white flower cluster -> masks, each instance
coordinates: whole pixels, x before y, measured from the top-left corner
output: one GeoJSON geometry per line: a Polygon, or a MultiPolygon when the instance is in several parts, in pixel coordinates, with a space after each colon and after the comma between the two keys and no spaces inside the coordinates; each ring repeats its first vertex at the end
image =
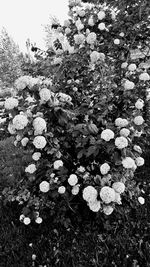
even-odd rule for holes
{"type": "Polygon", "coordinates": [[[146,72],[145,72],[141,74],[140,73],[139,80],[144,81],[149,81],[150,79],[150,77],[148,73],[146,72]]]}
{"type": "Polygon", "coordinates": [[[42,102],[46,102],[49,101],[54,94],[53,92],[46,88],[42,88],[39,93],[40,97],[42,102]]]}
{"type": "Polygon", "coordinates": [[[90,32],[86,38],[86,42],[91,45],[93,45],[95,42],[97,38],[97,36],[95,32],[90,32]]]}
{"type": "Polygon", "coordinates": [[[74,35],[74,39],[75,43],[79,45],[84,43],[85,39],[85,36],[84,35],[80,33],[81,34],[78,34],[74,35]]]}
{"type": "Polygon", "coordinates": [[[131,169],[135,170],[137,167],[134,160],[130,157],[127,157],[122,160],[122,164],[125,169],[131,169]]]}
{"type": "Polygon", "coordinates": [[[41,192],[46,193],[50,190],[50,184],[46,181],[42,181],[39,186],[41,192]]]}
{"type": "Polygon", "coordinates": [[[144,120],[142,116],[136,116],[134,119],[134,123],[139,126],[140,125],[142,125],[144,121],[144,120]]]}
{"type": "Polygon", "coordinates": [[[130,130],[126,128],[122,128],[120,131],[120,135],[126,137],[128,137],[130,133],[130,130]]]}
{"type": "Polygon", "coordinates": [[[46,146],[47,142],[44,136],[36,136],[33,141],[33,145],[38,149],[42,149],[46,146]]]}
{"type": "Polygon", "coordinates": [[[55,167],[53,168],[57,170],[61,167],[63,167],[63,161],[61,160],[56,160],[53,165],[55,167]]]}
{"type": "Polygon", "coordinates": [[[128,80],[126,80],[124,84],[124,89],[126,90],[130,90],[134,89],[135,85],[134,82],[132,82],[128,80]]]}
{"type": "Polygon", "coordinates": [[[35,172],[36,170],[36,165],[34,164],[30,164],[29,166],[25,168],[25,172],[27,172],[31,174],[35,172]]]}
{"type": "Polygon", "coordinates": [[[104,129],[106,130],[103,130],[101,134],[101,138],[106,141],[109,141],[114,138],[114,132],[113,131],[109,129],[104,129]]]}
{"type": "Polygon", "coordinates": [[[15,82],[15,86],[18,91],[21,91],[24,90],[27,86],[30,90],[34,85],[39,84],[39,80],[38,78],[34,78],[30,76],[22,76],[18,78],[15,82]]]}
{"type": "Polygon", "coordinates": [[[22,147],[23,145],[25,147],[29,141],[29,138],[25,137],[21,140],[22,147]]]}
{"type": "Polygon", "coordinates": [[[100,196],[102,200],[105,204],[108,204],[115,201],[115,190],[112,188],[108,186],[105,186],[101,188],[100,192],[100,196]]]}
{"type": "Polygon", "coordinates": [[[77,175],[73,174],[71,174],[68,179],[68,183],[72,186],[75,186],[78,182],[78,180],[77,175]]]}
{"type": "Polygon", "coordinates": [[[115,140],[115,144],[118,149],[122,149],[128,146],[128,140],[123,136],[119,137],[118,136],[115,140]]]}
{"type": "Polygon", "coordinates": [[[115,121],[115,125],[118,127],[123,128],[121,127],[126,127],[128,124],[129,123],[127,119],[117,118],[115,121]]]}
{"type": "Polygon", "coordinates": [[[104,61],[105,59],[105,54],[104,53],[100,53],[96,51],[93,51],[90,55],[91,62],[94,63],[98,61],[99,60],[104,61]]]}
{"type": "Polygon", "coordinates": [[[97,200],[98,193],[96,189],[92,186],[88,186],[84,188],[83,193],[83,198],[86,202],[87,200],[87,203],[91,211],[92,210],[94,212],[98,212],[100,210],[101,206],[100,201],[97,200]]]}
{"type": "Polygon", "coordinates": [[[105,175],[109,172],[110,168],[110,167],[108,163],[105,163],[100,166],[100,171],[102,175],[105,175]]]}
{"type": "Polygon", "coordinates": [[[41,155],[41,153],[40,152],[36,152],[32,155],[32,159],[36,161],[38,161],[40,159],[41,155]]]}
{"type": "Polygon", "coordinates": [[[21,115],[19,114],[14,117],[12,122],[14,127],[16,130],[20,130],[24,129],[27,125],[28,124],[28,120],[26,116],[25,115],[21,115]]]}
{"type": "Polygon", "coordinates": [[[138,99],[135,104],[135,107],[140,110],[141,109],[142,109],[144,105],[144,101],[142,99],[138,99]]]}
{"type": "Polygon", "coordinates": [[[11,98],[7,98],[5,101],[4,105],[5,109],[9,110],[13,109],[18,106],[18,100],[16,98],[10,97],[11,98]]]}
{"type": "Polygon", "coordinates": [[[45,132],[47,128],[46,127],[46,122],[43,118],[39,117],[37,117],[33,120],[34,134],[35,135],[41,135],[45,129],[45,132]]]}

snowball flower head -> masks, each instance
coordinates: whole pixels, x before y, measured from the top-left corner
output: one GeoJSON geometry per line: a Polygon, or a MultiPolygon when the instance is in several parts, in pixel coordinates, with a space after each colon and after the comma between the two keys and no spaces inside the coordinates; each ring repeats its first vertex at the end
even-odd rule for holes
{"type": "Polygon", "coordinates": [[[105,175],[109,172],[110,168],[109,164],[105,163],[100,166],[100,170],[102,175],[105,175]]]}
{"type": "Polygon", "coordinates": [[[43,149],[46,145],[47,141],[46,143],[46,140],[44,136],[36,136],[33,141],[33,145],[38,149],[43,149]]]}
{"type": "Polygon", "coordinates": [[[141,116],[136,116],[134,119],[134,123],[137,125],[142,125],[144,121],[143,117],[141,116]]]}
{"type": "Polygon", "coordinates": [[[122,162],[123,167],[127,169],[136,169],[136,165],[134,160],[130,157],[127,157],[123,159],[122,162]]]}
{"type": "Polygon", "coordinates": [[[74,34],[74,39],[76,44],[80,45],[81,44],[85,41],[85,36],[82,34],[76,34],[75,36],[74,34]]]}
{"type": "Polygon", "coordinates": [[[16,131],[15,126],[11,123],[9,123],[8,128],[9,133],[12,134],[12,135],[16,133],[16,131]]]}
{"type": "Polygon", "coordinates": [[[25,168],[25,172],[27,172],[31,174],[35,172],[36,170],[36,165],[34,164],[30,164],[29,166],[25,168]]]}
{"type": "Polygon", "coordinates": [[[129,123],[127,119],[118,118],[115,120],[115,124],[116,126],[121,128],[122,127],[126,127],[128,124],[129,123]]]}
{"type": "Polygon", "coordinates": [[[105,28],[105,23],[100,23],[98,26],[99,31],[100,30],[104,30],[105,28]]]}
{"type": "Polygon", "coordinates": [[[13,122],[13,124],[15,128],[15,129],[20,130],[24,129],[27,125],[28,124],[28,120],[26,116],[25,115],[21,115],[19,114],[15,116],[12,122],[13,122]]]}
{"type": "Polygon", "coordinates": [[[90,32],[86,38],[87,43],[92,45],[93,44],[94,44],[97,38],[97,34],[96,36],[95,32],[90,32]]]}
{"type": "Polygon", "coordinates": [[[135,104],[135,107],[138,109],[142,109],[144,105],[144,101],[142,99],[138,99],[135,104]]]}
{"type": "Polygon", "coordinates": [[[23,145],[25,147],[27,144],[29,140],[29,138],[25,137],[21,140],[22,147],[23,145]]]}
{"type": "Polygon", "coordinates": [[[84,27],[84,25],[82,24],[80,19],[78,19],[75,24],[78,30],[79,31],[83,29],[84,27]]]}
{"type": "Polygon", "coordinates": [[[77,185],[73,186],[71,191],[73,195],[77,195],[79,192],[79,184],[75,184],[77,185]]]}
{"type": "Polygon", "coordinates": [[[88,21],[88,25],[90,26],[94,26],[95,23],[94,22],[93,18],[91,16],[88,21]]]}
{"type": "Polygon", "coordinates": [[[145,161],[144,162],[144,158],[140,157],[137,157],[135,161],[137,166],[143,166],[145,161]]]}
{"type": "Polygon", "coordinates": [[[50,186],[48,182],[46,181],[42,181],[39,186],[41,192],[45,193],[49,191],[50,190],[50,186]]]}
{"type": "Polygon", "coordinates": [[[37,217],[35,220],[35,221],[37,224],[41,224],[43,220],[41,217],[37,217]]]}
{"type": "Polygon", "coordinates": [[[88,186],[84,188],[83,191],[83,199],[87,201],[88,202],[95,202],[96,199],[98,194],[96,189],[92,186],[88,186]]]}
{"type": "Polygon", "coordinates": [[[105,16],[106,16],[104,11],[100,11],[97,15],[98,15],[98,19],[101,20],[105,18],[105,16]]]}
{"type": "Polygon", "coordinates": [[[114,44],[119,45],[120,44],[120,40],[118,39],[114,39],[114,44]]]}
{"type": "Polygon", "coordinates": [[[68,26],[65,30],[65,34],[67,35],[71,33],[71,30],[68,26]]]}
{"type": "Polygon", "coordinates": [[[126,80],[124,84],[124,89],[126,90],[130,90],[134,89],[135,85],[134,82],[132,82],[128,80],[126,80]]]}
{"type": "Polygon", "coordinates": [[[112,185],[112,187],[115,191],[116,192],[120,194],[124,192],[125,191],[125,187],[124,183],[120,182],[114,182],[112,185]]]}
{"type": "Polygon", "coordinates": [[[109,129],[104,129],[106,130],[103,130],[101,134],[101,138],[106,141],[109,141],[114,138],[114,132],[113,131],[109,129]]]}
{"type": "Polygon", "coordinates": [[[39,94],[42,101],[45,102],[49,101],[51,98],[51,97],[53,94],[49,89],[45,88],[44,88],[40,90],[39,94]]]}
{"type": "Polygon", "coordinates": [[[143,205],[145,203],[145,199],[144,198],[140,196],[139,198],[138,196],[138,200],[141,205],[143,205]]]}
{"type": "Polygon", "coordinates": [[[108,205],[109,206],[104,206],[103,208],[103,212],[107,215],[109,215],[113,212],[114,208],[112,206],[108,205]]]}
{"type": "Polygon", "coordinates": [[[34,134],[37,135],[41,135],[42,134],[45,129],[46,131],[46,122],[43,118],[39,117],[36,117],[33,121],[33,126],[35,131],[34,134]]]}
{"type": "Polygon", "coordinates": [[[36,161],[38,161],[40,159],[41,155],[41,153],[40,152],[36,152],[32,155],[32,159],[36,161]]]}
{"type": "Polygon", "coordinates": [[[64,186],[60,186],[58,189],[58,193],[63,194],[65,193],[66,189],[64,186]]]}
{"type": "Polygon", "coordinates": [[[128,140],[123,136],[119,137],[118,136],[115,140],[115,144],[118,149],[122,149],[128,146],[128,140]]]}
{"type": "Polygon", "coordinates": [[[108,186],[104,186],[104,188],[103,186],[100,192],[100,196],[103,202],[107,204],[108,204],[115,200],[115,190],[112,188],[108,186]]]}
{"type": "Polygon", "coordinates": [[[96,51],[94,51],[90,54],[91,62],[93,63],[98,62],[96,61],[100,59],[102,61],[106,60],[105,59],[105,54],[104,53],[100,53],[96,51]]]}
{"type": "Polygon", "coordinates": [[[11,110],[12,109],[13,109],[18,106],[18,100],[16,98],[10,97],[11,98],[7,98],[5,101],[4,105],[5,109],[11,110]]]}
{"type": "Polygon", "coordinates": [[[120,131],[120,135],[126,137],[128,137],[130,133],[130,130],[126,128],[122,128],[120,131]]]}
{"type": "Polygon", "coordinates": [[[29,225],[31,223],[31,219],[29,217],[25,217],[23,220],[23,222],[25,225],[29,225]]]}
{"type": "Polygon", "coordinates": [[[88,202],[88,205],[91,211],[92,210],[94,212],[98,212],[100,210],[101,206],[100,201],[96,200],[93,202],[88,202]]]}
{"type": "Polygon", "coordinates": [[[56,160],[53,165],[54,166],[54,170],[55,168],[56,170],[60,168],[61,167],[63,167],[63,161],[61,160],[56,160]]]}
{"type": "Polygon", "coordinates": [[[121,68],[125,68],[129,65],[128,64],[127,62],[123,62],[121,65],[121,68]]]}
{"type": "Polygon", "coordinates": [[[135,71],[137,67],[136,68],[136,64],[132,63],[134,64],[130,64],[128,67],[128,70],[131,71],[135,71]]]}
{"type": "Polygon", "coordinates": [[[76,175],[75,174],[71,174],[68,179],[68,183],[72,186],[76,185],[78,181],[78,179],[76,175]]]}
{"type": "Polygon", "coordinates": [[[150,80],[150,78],[149,74],[145,72],[145,73],[140,74],[139,79],[139,80],[146,81],[150,80]]]}

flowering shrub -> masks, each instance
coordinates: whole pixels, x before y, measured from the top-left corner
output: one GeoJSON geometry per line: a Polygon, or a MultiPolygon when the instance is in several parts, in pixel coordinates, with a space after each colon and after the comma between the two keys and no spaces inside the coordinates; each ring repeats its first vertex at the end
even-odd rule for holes
{"type": "Polygon", "coordinates": [[[65,31],[69,24],[61,28],[63,51],[56,54],[56,58],[60,58],[59,65],[59,71],[53,75],[46,86],[39,78],[33,78],[29,76],[21,77],[14,83],[18,93],[14,97],[5,100],[5,111],[8,115],[7,124],[9,133],[17,137],[14,143],[32,151],[32,161],[25,169],[24,175],[13,196],[24,208],[20,218],[27,226],[33,218],[38,223],[42,222],[40,213],[47,207],[52,211],[58,201],[66,202],[66,207],[70,208],[71,202],[74,198],[82,203],[86,203],[92,212],[102,212],[107,215],[111,214],[117,205],[121,205],[123,196],[130,193],[130,197],[135,196],[138,201],[139,191],[135,184],[131,187],[135,170],[144,164],[144,160],[141,156],[142,150],[137,140],[141,135],[148,136],[147,123],[144,109],[148,102],[146,89],[149,84],[149,73],[144,73],[132,62],[120,67],[121,77],[120,84],[116,83],[115,78],[114,61],[116,57],[117,46],[122,42],[117,38],[112,40],[115,48],[110,54],[105,45],[101,50],[98,42],[103,40],[111,29],[113,21],[110,10],[106,10],[96,6],[83,9],[79,1],[69,1],[70,9],[73,18],[70,22],[70,33],[65,31]],[[25,199],[23,193],[24,185],[27,191],[25,199]],[[94,27],[99,30],[99,34],[95,34],[95,28],[88,29],[94,27]],[[101,22],[108,17],[107,23],[101,22]],[[63,46],[66,39],[68,46],[63,46]]]}

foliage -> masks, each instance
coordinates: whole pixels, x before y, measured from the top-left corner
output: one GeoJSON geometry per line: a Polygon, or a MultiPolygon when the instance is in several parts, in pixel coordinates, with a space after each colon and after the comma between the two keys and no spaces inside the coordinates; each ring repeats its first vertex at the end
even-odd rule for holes
{"type": "Polygon", "coordinates": [[[8,86],[11,87],[16,78],[18,78],[22,73],[21,68],[21,64],[23,57],[23,56],[19,50],[19,48],[15,43],[11,36],[9,36],[5,28],[3,28],[0,37],[0,78],[4,88],[8,86]]]}

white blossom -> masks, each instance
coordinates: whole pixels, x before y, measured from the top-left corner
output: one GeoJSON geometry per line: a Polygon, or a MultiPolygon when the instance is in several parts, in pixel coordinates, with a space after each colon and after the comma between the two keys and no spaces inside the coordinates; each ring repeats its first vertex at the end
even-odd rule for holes
{"type": "Polygon", "coordinates": [[[114,132],[113,131],[109,129],[104,129],[106,130],[103,130],[101,134],[101,138],[106,141],[109,141],[114,138],[114,132]]]}
{"type": "Polygon", "coordinates": [[[32,155],[32,159],[36,161],[38,161],[40,159],[41,155],[41,153],[40,152],[36,152],[32,155]]]}
{"type": "Polygon", "coordinates": [[[78,181],[78,179],[76,175],[75,174],[71,174],[68,179],[68,183],[72,186],[76,185],[78,181]]]}
{"type": "Polygon", "coordinates": [[[145,73],[140,74],[139,76],[139,80],[146,81],[150,80],[150,78],[149,74],[145,72],[145,73]]]}
{"type": "Polygon", "coordinates": [[[84,43],[85,39],[85,36],[82,34],[78,34],[74,35],[74,37],[75,43],[79,45],[84,43]]]}
{"type": "Polygon", "coordinates": [[[103,208],[103,212],[107,215],[109,215],[113,212],[114,208],[112,206],[108,205],[109,206],[104,206],[103,208]]]}
{"type": "Polygon", "coordinates": [[[14,125],[15,129],[20,130],[24,129],[27,125],[28,124],[28,120],[26,116],[18,114],[19,115],[17,115],[14,117],[12,123],[13,121],[13,127],[14,125]]]}
{"type": "Polygon", "coordinates": [[[87,43],[92,45],[93,44],[94,44],[97,38],[97,36],[95,32],[90,32],[86,38],[87,43]]]}
{"type": "Polygon", "coordinates": [[[144,198],[140,196],[139,198],[138,196],[138,200],[141,205],[143,205],[145,203],[145,199],[144,198]]]}
{"type": "Polygon", "coordinates": [[[25,217],[23,220],[23,222],[25,225],[29,225],[31,223],[31,219],[29,217],[25,217]]]}
{"type": "Polygon", "coordinates": [[[118,127],[123,128],[121,127],[126,127],[128,124],[129,123],[127,119],[117,118],[115,121],[115,125],[118,127]]]}
{"type": "Polygon", "coordinates": [[[127,169],[134,169],[135,170],[136,169],[136,165],[134,160],[130,157],[127,157],[123,159],[122,162],[123,167],[127,169]]]}
{"type": "Polygon", "coordinates": [[[115,200],[115,190],[112,188],[108,186],[105,186],[101,188],[100,192],[100,196],[103,202],[107,204],[108,204],[115,200]]]}
{"type": "Polygon", "coordinates": [[[35,172],[36,170],[36,165],[34,164],[30,164],[29,166],[25,168],[25,172],[27,172],[31,174],[35,172]]]}
{"type": "Polygon", "coordinates": [[[144,105],[144,101],[142,99],[138,99],[135,104],[135,107],[138,109],[142,109],[144,105]]]}
{"type": "Polygon", "coordinates": [[[73,186],[71,191],[73,195],[77,195],[79,192],[79,184],[77,184],[73,186]]]}
{"type": "Polygon", "coordinates": [[[112,185],[112,187],[116,192],[120,194],[124,192],[125,191],[125,187],[124,183],[120,182],[114,182],[112,185]]]}
{"type": "Polygon", "coordinates": [[[110,168],[109,164],[105,163],[100,166],[100,170],[102,175],[105,175],[109,172],[110,168]]]}
{"type": "Polygon", "coordinates": [[[98,25],[98,29],[102,31],[103,30],[105,30],[105,23],[101,23],[98,25]]]}
{"type": "Polygon", "coordinates": [[[43,149],[45,147],[47,142],[44,136],[36,136],[33,141],[33,145],[38,149],[43,149]]]}
{"type": "Polygon", "coordinates": [[[134,119],[134,123],[137,125],[142,125],[144,121],[143,117],[141,116],[136,116],[134,119]]]}
{"type": "Polygon", "coordinates": [[[92,186],[88,186],[84,188],[83,191],[83,199],[87,201],[88,202],[92,202],[96,201],[96,199],[98,194],[96,189],[92,186]]]}
{"type": "Polygon", "coordinates": [[[22,147],[23,145],[25,147],[29,141],[29,138],[25,137],[21,140],[22,147]]]}
{"type": "Polygon", "coordinates": [[[63,194],[65,193],[66,189],[64,186],[60,186],[58,189],[58,193],[63,194]]]}
{"type": "Polygon", "coordinates": [[[118,39],[114,39],[114,44],[119,45],[120,44],[120,40],[118,39]]]}
{"type": "Polygon", "coordinates": [[[118,149],[122,149],[128,146],[128,140],[123,136],[119,137],[118,136],[115,140],[115,144],[118,149]]]}
{"type": "Polygon", "coordinates": [[[137,157],[135,161],[137,166],[143,166],[145,162],[144,160],[145,159],[141,157],[137,157]]]}
{"type": "Polygon", "coordinates": [[[120,131],[120,135],[126,137],[128,137],[130,133],[130,130],[126,128],[122,128],[120,131]]]}
{"type": "Polygon", "coordinates": [[[37,217],[35,220],[35,221],[37,224],[41,224],[43,220],[41,217],[37,217]]]}
{"type": "Polygon", "coordinates": [[[88,205],[91,211],[92,210],[94,212],[98,212],[100,210],[101,206],[100,201],[96,200],[93,202],[88,202],[88,205]]]}
{"type": "Polygon", "coordinates": [[[41,192],[45,193],[49,191],[50,190],[50,186],[48,182],[46,181],[42,181],[39,186],[41,192]]]}
{"type": "Polygon", "coordinates": [[[46,102],[49,101],[54,94],[54,93],[50,91],[50,90],[46,88],[42,88],[39,93],[40,97],[42,102],[46,102]]]}
{"type": "Polygon", "coordinates": [[[135,85],[134,82],[132,82],[128,80],[126,80],[124,84],[124,89],[126,90],[130,90],[134,89],[135,85]]]}
{"type": "Polygon", "coordinates": [[[9,110],[13,109],[18,106],[18,100],[16,98],[10,97],[11,98],[7,98],[5,101],[4,105],[5,109],[9,110]]]}
{"type": "Polygon", "coordinates": [[[106,16],[104,11],[98,11],[100,12],[96,15],[98,15],[98,19],[101,20],[103,20],[105,17],[106,16]]]}
{"type": "Polygon", "coordinates": [[[41,135],[42,134],[45,129],[46,131],[46,122],[43,118],[39,117],[37,117],[33,120],[34,134],[35,135],[41,135]]]}
{"type": "Polygon", "coordinates": [[[129,65],[128,68],[129,71],[135,71],[137,67],[136,64],[133,63],[129,65]]]}
{"type": "Polygon", "coordinates": [[[57,160],[53,163],[54,169],[58,170],[56,169],[59,169],[61,167],[63,167],[63,161],[61,160],[57,160]]]}

